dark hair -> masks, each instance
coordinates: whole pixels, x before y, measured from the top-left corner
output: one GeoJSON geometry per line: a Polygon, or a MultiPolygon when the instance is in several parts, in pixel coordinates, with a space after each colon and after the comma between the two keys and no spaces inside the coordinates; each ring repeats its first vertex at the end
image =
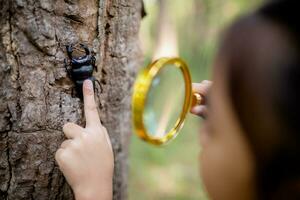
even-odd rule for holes
{"type": "Polygon", "coordinates": [[[257,188],[259,199],[300,199],[300,30],[300,9],[296,0],[275,0],[269,2],[256,11],[242,18],[231,26],[224,36],[218,57],[226,69],[227,86],[233,108],[244,131],[256,158],[257,188]]]}

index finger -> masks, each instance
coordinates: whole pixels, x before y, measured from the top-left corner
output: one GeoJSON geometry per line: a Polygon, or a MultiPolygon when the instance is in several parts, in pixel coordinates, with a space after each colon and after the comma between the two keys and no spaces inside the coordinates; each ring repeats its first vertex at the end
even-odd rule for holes
{"type": "Polygon", "coordinates": [[[95,102],[94,95],[93,84],[91,80],[85,80],[83,84],[83,93],[84,103],[84,107],[86,122],[86,127],[101,125],[100,119],[98,113],[97,107],[95,102]]]}
{"type": "Polygon", "coordinates": [[[207,80],[203,81],[200,83],[193,83],[192,85],[194,93],[195,92],[200,94],[204,96],[208,96],[207,95],[212,84],[212,82],[210,81],[205,81],[207,80]]]}

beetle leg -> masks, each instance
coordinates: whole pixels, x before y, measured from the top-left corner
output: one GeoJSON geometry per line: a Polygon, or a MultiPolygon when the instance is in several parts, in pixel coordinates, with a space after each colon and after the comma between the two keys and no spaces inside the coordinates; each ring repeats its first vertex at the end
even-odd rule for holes
{"type": "Polygon", "coordinates": [[[101,84],[99,80],[95,79],[95,82],[97,82],[100,88],[100,93],[104,92],[103,91],[103,89],[101,84]]]}
{"type": "Polygon", "coordinates": [[[86,55],[90,55],[90,51],[88,47],[84,44],[81,43],[80,45],[85,51],[86,55]]]}
{"type": "Polygon", "coordinates": [[[72,76],[69,68],[67,67],[69,66],[66,59],[64,59],[64,66],[67,73],[70,78],[72,78],[72,76]]]}
{"type": "Polygon", "coordinates": [[[66,48],[68,56],[70,59],[71,60],[72,60],[73,46],[74,45],[66,45],[66,48]]]}
{"type": "Polygon", "coordinates": [[[96,59],[93,55],[91,58],[91,63],[94,68],[95,68],[96,72],[98,72],[98,69],[96,65],[96,59]]]}
{"type": "Polygon", "coordinates": [[[72,87],[71,91],[71,95],[74,99],[75,95],[75,87],[72,87]]]}

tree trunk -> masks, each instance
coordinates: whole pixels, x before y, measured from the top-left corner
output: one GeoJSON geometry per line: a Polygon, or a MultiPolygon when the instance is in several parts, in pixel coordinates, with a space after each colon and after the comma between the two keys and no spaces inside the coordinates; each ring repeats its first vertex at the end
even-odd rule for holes
{"type": "Polygon", "coordinates": [[[67,75],[62,61],[66,58],[65,45],[73,43],[86,43],[95,53],[97,61],[98,72],[94,72],[95,78],[99,80],[102,87],[96,91],[96,97],[102,122],[109,132],[115,155],[114,199],[126,199],[127,173],[127,148],[130,131],[130,92],[136,68],[140,62],[140,52],[138,44],[138,33],[141,14],[141,0],[0,0],[0,145],[0,199],[39,199],[44,200],[73,199],[72,192],[60,172],[53,156],[63,140],[62,125],[68,121],[84,125],[82,101],[73,94],[74,85],[67,75]]]}

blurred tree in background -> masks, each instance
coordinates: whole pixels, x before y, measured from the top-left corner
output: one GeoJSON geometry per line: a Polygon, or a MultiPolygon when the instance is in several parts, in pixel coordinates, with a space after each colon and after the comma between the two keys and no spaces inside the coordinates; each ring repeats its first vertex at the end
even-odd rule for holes
{"type": "MultiPolygon", "coordinates": [[[[157,44],[160,27],[163,20],[161,12],[168,12],[168,15],[172,21],[168,21],[175,26],[176,35],[178,40],[179,56],[183,58],[188,64],[190,68],[194,82],[199,82],[204,79],[210,79],[211,66],[218,42],[221,31],[239,15],[253,10],[260,4],[261,0],[184,0],[145,0],[145,4],[148,15],[142,22],[140,37],[145,56],[145,66],[152,60],[157,44]],[[161,4],[166,7],[160,9],[161,4]]],[[[197,135],[199,132],[200,120],[193,116],[189,116],[183,129],[177,138],[168,145],[160,148],[146,144],[133,135],[130,150],[129,200],[147,199],[207,199],[204,191],[198,171],[198,156],[200,149],[197,135]]],[[[170,36],[175,33],[169,33],[170,36]]]]}

